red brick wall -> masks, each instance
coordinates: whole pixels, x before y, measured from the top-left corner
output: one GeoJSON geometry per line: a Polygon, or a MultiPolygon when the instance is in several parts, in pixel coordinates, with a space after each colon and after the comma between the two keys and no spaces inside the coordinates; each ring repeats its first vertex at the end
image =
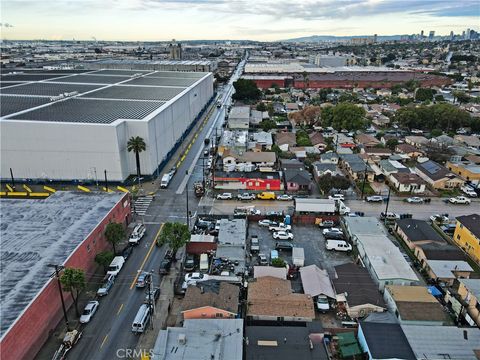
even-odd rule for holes
{"type": "Polygon", "coordinates": [[[285,87],[285,80],[281,79],[275,80],[277,79],[267,80],[260,80],[256,79],[258,80],[254,80],[258,88],[264,89],[273,87],[272,86],[272,84],[275,84],[282,88],[285,87]]]}
{"type": "MultiPolygon", "coordinates": [[[[63,321],[63,313],[56,279],[52,279],[44,289],[5,336],[0,344],[1,348],[0,356],[1,360],[10,360],[33,359],[59,322],[63,321]]],[[[124,196],[90,235],[77,249],[66,262],[67,267],[82,268],[86,273],[87,279],[92,276],[96,268],[94,258],[97,253],[111,247],[106,241],[103,235],[104,227],[111,221],[126,223],[130,218],[130,207],[129,194],[124,196]],[[127,207],[122,206],[127,199],[127,207]]],[[[64,292],[67,309],[73,304],[69,293],[64,292]]]]}
{"type": "MultiPolygon", "coordinates": [[[[363,81],[355,79],[354,81],[345,80],[331,81],[318,81],[310,80],[308,83],[308,88],[313,88],[317,89],[322,88],[353,88],[354,84],[360,88],[391,88],[393,85],[401,83],[392,81],[388,82],[378,81],[379,82],[371,81],[363,81]]],[[[440,86],[445,85],[451,83],[450,79],[438,77],[426,80],[420,80],[422,86],[440,86]]],[[[294,87],[299,89],[306,88],[305,84],[303,80],[294,80],[294,87]]]]}

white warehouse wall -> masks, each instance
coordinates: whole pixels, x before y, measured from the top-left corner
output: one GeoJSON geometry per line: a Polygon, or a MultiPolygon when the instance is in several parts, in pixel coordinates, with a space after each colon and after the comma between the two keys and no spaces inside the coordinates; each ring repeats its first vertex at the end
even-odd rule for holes
{"type": "Polygon", "coordinates": [[[110,125],[98,124],[0,120],[1,159],[0,178],[10,178],[10,166],[13,170],[15,178],[43,178],[55,180],[95,179],[95,169],[99,180],[103,181],[105,168],[110,181],[123,181],[131,174],[136,174],[135,154],[127,152],[127,140],[133,136],[140,136],[145,139],[147,149],[140,156],[142,174],[147,175],[152,174],[213,94],[213,77],[211,73],[200,80],[193,86],[163,106],[158,114],[142,120],[118,120],[110,125]]]}

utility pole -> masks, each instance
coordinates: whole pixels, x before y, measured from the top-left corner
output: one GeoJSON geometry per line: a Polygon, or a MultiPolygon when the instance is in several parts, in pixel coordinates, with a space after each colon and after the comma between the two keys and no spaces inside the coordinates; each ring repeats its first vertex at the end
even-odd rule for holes
{"type": "Polygon", "coordinates": [[[366,162],[365,167],[364,173],[362,186],[361,199],[363,200],[364,195],[365,181],[366,183],[367,173],[367,168],[368,164],[366,162]]]}
{"type": "Polygon", "coordinates": [[[62,306],[63,311],[66,325],[67,331],[70,331],[69,327],[69,323],[66,309],[63,294],[61,285],[59,272],[63,269],[63,266],[61,266],[54,264],[48,264],[47,266],[55,269],[55,272],[51,277],[55,276],[57,278],[58,288],[60,295],[62,306]]]}
{"type": "Polygon", "coordinates": [[[96,186],[98,191],[98,189],[99,184],[98,179],[96,167],[93,167],[96,181],[96,186]]]}
{"type": "Polygon", "coordinates": [[[15,191],[15,183],[14,179],[13,172],[12,168],[10,168],[10,172],[12,184],[12,187],[15,191]]]}
{"type": "Polygon", "coordinates": [[[151,273],[151,277],[149,282],[148,285],[149,290],[148,294],[148,298],[150,317],[151,320],[150,321],[151,327],[153,330],[154,326],[153,316],[154,310],[154,305],[152,299],[152,291],[153,275],[154,271],[152,269],[151,273]]]}
{"type": "Polygon", "coordinates": [[[108,192],[108,188],[107,175],[107,171],[105,168],[104,172],[105,178],[105,186],[106,192],[108,192]]]}
{"type": "MultiPolygon", "coordinates": [[[[190,230],[190,225],[189,208],[189,202],[188,193],[189,189],[188,184],[188,180],[185,188],[186,194],[186,206],[187,224],[187,225],[190,230]]],[[[186,175],[188,178],[188,170],[186,170],[186,175]]]]}
{"type": "Polygon", "coordinates": [[[391,189],[389,186],[387,200],[386,204],[385,213],[385,217],[384,221],[386,225],[387,222],[387,216],[389,204],[390,198],[391,189]]]}
{"type": "Polygon", "coordinates": [[[203,156],[202,159],[202,181],[204,192],[205,190],[206,185],[205,182],[205,156],[203,156]]]}

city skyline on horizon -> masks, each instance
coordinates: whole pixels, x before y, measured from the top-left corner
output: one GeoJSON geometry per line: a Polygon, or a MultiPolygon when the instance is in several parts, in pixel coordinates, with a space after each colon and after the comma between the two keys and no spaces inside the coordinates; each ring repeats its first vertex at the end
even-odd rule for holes
{"type": "Polygon", "coordinates": [[[304,1],[300,4],[281,0],[275,1],[225,0],[109,0],[98,2],[93,0],[57,1],[55,7],[46,7],[37,1],[27,0],[2,0],[1,38],[6,40],[73,40],[134,41],[168,41],[173,38],[180,41],[197,40],[233,40],[278,41],[301,37],[318,36],[383,36],[418,34],[423,29],[427,37],[430,30],[439,35],[448,36],[451,31],[459,35],[468,28],[479,31],[478,23],[480,9],[476,0],[463,1],[461,5],[441,0],[403,2],[386,0],[346,0],[335,2],[324,0],[304,1]],[[345,26],[341,21],[349,22],[345,26]]]}

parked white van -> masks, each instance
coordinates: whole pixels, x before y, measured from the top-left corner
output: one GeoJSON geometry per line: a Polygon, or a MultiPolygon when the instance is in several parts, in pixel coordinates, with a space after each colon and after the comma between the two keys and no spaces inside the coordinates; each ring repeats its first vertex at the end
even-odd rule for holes
{"type": "Polygon", "coordinates": [[[327,250],[331,250],[342,251],[347,252],[352,250],[352,246],[350,244],[343,240],[337,240],[330,239],[326,240],[326,248],[327,250]]]}
{"type": "Polygon", "coordinates": [[[108,268],[107,275],[110,274],[117,276],[124,264],[125,260],[123,256],[116,256],[112,261],[108,268]]]}
{"type": "Polygon", "coordinates": [[[136,333],[136,334],[144,332],[147,326],[150,319],[150,309],[149,305],[145,304],[142,304],[139,309],[132,324],[132,332],[136,333]]]}
{"type": "Polygon", "coordinates": [[[167,188],[173,176],[174,175],[170,172],[165,174],[162,177],[160,187],[163,188],[167,188]]]}
{"type": "Polygon", "coordinates": [[[138,245],[138,244],[145,234],[146,232],[146,228],[144,224],[137,224],[134,229],[129,238],[129,244],[134,245],[138,245]]]}
{"type": "Polygon", "coordinates": [[[200,257],[199,270],[202,272],[208,272],[209,267],[209,263],[208,254],[204,253],[200,255],[200,257]]]}

